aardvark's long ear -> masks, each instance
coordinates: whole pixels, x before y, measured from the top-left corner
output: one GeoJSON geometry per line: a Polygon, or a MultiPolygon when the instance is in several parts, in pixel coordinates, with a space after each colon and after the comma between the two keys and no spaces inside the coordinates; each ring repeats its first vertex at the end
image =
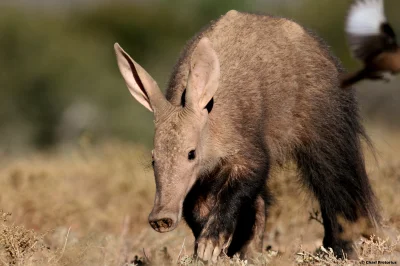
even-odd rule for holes
{"type": "Polygon", "coordinates": [[[135,99],[150,111],[154,112],[158,109],[161,110],[168,102],[160,90],[157,84],[149,74],[137,63],[116,43],[114,46],[116,54],[118,65],[121,73],[130,92],[135,99]]]}
{"type": "Polygon", "coordinates": [[[211,41],[204,36],[197,45],[191,57],[190,64],[190,70],[185,101],[194,108],[205,108],[209,101],[211,100],[219,86],[220,72],[220,66],[217,54],[213,48],[211,41]]]}

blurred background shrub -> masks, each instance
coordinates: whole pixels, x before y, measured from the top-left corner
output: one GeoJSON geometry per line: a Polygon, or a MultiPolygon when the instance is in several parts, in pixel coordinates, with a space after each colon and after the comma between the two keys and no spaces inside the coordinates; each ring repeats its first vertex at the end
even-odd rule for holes
{"type": "MultiPolygon", "coordinates": [[[[163,90],[175,61],[186,41],[210,21],[217,18],[232,9],[269,14],[291,18],[316,32],[328,43],[347,69],[354,70],[360,65],[349,55],[344,34],[344,19],[351,0],[332,1],[324,0],[219,0],[153,0],[99,1],[27,0],[1,0],[0,8],[0,150],[10,152],[34,148],[47,149],[62,143],[76,143],[84,136],[93,141],[99,141],[105,138],[117,138],[151,145],[153,136],[153,115],[132,99],[119,73],[114,56],[113,44],[118,41],[157,81],[163,90]]],[[[391,83],[365,82],[357,87],[364,121],[382,126],[400,127],[400,95],[399,78],[391,83]]],[[[396,31],[400,33],[400,17],[395,15],[400,6],[400,1],[386,1],[387,14],[396,31]]]]}

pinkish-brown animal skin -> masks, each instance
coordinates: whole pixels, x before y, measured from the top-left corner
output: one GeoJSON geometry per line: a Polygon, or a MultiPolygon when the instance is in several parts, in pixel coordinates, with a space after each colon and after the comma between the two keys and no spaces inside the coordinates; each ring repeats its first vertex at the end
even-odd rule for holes
{"type": "Polygon", "coordinates": [[[351,240],[341,238],[343,229],[338,221],[341,216],[352,224],[361,218],[366,218],[373,226],[379,219],[378,212],[366,173],[359,139],[364,135],[353,90],[338,90],[341,69],[337,61],[319,39],[296,23],[287,19],[230,11],[191,40],[187,45],[178,61],[170,79],[165,98],[152,78],[117,45],[115,46],[120,70],[132,95],[155,115],[155,132],[153,156],[156,185],[156,194],[154,207],[149,217],[150,224],[156,231],[165,232],[174,229],[182,216],[191,228],[196,239],[195,252],[200,259],[216,261],[223,249],[230,256],[238,252],[244,257],[252,250],[261,251],[267,208],[272,200],[266,186],[269,168],[292,160],[296,162],[305,182],[320,202],[325,231],[323,245],[333,248],[337,255],[352,254],[351,240]]]}

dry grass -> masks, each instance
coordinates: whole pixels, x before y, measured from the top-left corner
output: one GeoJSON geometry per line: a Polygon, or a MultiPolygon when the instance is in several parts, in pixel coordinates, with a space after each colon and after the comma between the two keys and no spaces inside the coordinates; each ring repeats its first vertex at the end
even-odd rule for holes
{"type": "MultiPolygon", "coordinates": [[[[153,177],[149,165],[149,152],[140,146],[112,141],[99,145],[82,144],[78,147],[61,149],[47,154],[33,154],[16,157],[2,155],[0,162],[0,206],[3,210],[0,222],[0,265],[140,265],[151,261],[153,265],[204,265],[191,257],[193,248],[193,237],[189,229],[182,223],[175,231],[159,235],[148,226],[147,216],[151,209],[155,190],[153,177]]],[[[296,174],[289,165],[284,172],[274,169],[270,184],[276,198],[268,221],[265,242],[269,249],[252,261],[242,261],[238,258],[221,258],[218,265],[358,265],[357,261],[337,260],[330,251],[320,248],[323,236],[323,228],[314,212],[319,207],[312,198],[302,190],[296,174]]],[[[360,260],[397,260],[400,264],[398,230],[400,226],[400,198],[398,194],[400,186],[400,133],[381,132],[370,129],[370,134],[377,148],[377,162],[371,155],[367,156],[368,170],[373,187],[381,201],[384,216],[386,220],[385,237],[376,241],[361,239],[356,244],[360,260]]]]}

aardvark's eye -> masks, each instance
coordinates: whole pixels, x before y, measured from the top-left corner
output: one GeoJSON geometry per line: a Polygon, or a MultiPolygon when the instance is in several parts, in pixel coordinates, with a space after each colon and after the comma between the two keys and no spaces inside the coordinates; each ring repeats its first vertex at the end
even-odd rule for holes
{"type": "Polygon", "coordinates": [[[188,159],[190,160],[194,160],[196,158],[196,154],[195,150],[191,150],[188,154],[188,159]]]}

